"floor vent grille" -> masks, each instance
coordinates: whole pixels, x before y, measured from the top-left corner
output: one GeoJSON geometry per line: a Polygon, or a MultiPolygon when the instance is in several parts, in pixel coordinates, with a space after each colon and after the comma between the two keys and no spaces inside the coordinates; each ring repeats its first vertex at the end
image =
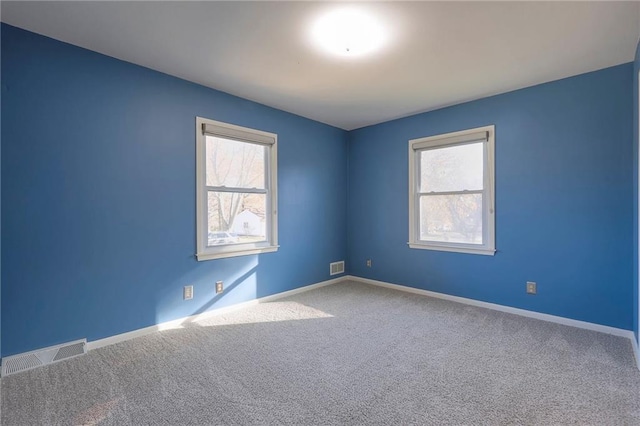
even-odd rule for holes
{"type": "Polygon", "coordinates": [[[80,340],[71,342],[42,349],[3,358],[2,361],[2,369],[1,376],[6,376],[17,373],[78,356],[86,353],[86,338],[80,340]]]}
{"type": "Polygon", "coordinates": [[[343,261],[338,261],[340,262],[336,262],[330,263],[330,275],[335,275],[344,273],[345,269],[345,262],[343,261]]]}
{"type": "Polygon", "coordinates": [[[84,354],[85,352],[85,342],[79,342],[74,344],[70,344],[60,348],[57,352],[52,362],[56,362],[65,359],[84,354]]]}

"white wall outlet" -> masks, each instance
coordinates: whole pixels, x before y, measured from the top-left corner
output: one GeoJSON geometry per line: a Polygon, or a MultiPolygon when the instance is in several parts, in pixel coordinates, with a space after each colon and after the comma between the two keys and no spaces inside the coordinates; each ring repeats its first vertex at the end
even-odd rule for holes
{"type": "Polygon", "coordinates": [[[183,291],[183,299],[185,300],[189,300],[193,298],[193,285],[188,285],[190,286],[184,286],[183,291]]]}
{"type": "Polygon", "coordinates": [[[526,292],[529,294],[536,294],[537,292],[537,286],[536,282],[527,282],[526,285],[526,292]]]}
{"type": "Polygon", "coordinates": [[[372,265],[372,261],[371,259],[367,259],[366,261],[366,265],[367,267],[371,267],[372,265]]]}
{"type": "Polygon", "coordinates": [[[217,281],[216,284],[216,294],[222,293],[224,289],[223,285],[223,281],[217,281]]]}

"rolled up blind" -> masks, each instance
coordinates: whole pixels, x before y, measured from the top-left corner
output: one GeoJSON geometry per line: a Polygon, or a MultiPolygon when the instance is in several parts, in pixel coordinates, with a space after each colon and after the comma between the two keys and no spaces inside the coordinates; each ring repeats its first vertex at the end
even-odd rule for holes
{"type": "Polygon", "coordinates": [[[210,124],[202,123],[202,130],[203,134],[213,136],[224,137],[232,139],[264,145],[271,145],[275,144],[275,138],[272,136],[254,133],[235,128],[218,126],[210,124]]]}
{"type": "Polygon", "coordinates": [[[412,146],[414,150],[418,150],[426,148],[433,147],[436,142],[438,146],[450,144],[462,143],[485,142],[488,140],[488,132],[484,131],[473,133],[458,136],[454,136],[440,139],[413,143],[412,146]]]}

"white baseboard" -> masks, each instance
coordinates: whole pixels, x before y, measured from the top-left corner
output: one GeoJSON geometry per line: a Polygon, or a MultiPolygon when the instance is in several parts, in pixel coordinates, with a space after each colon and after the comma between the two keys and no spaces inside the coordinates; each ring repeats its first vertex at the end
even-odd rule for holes
{"type": "Polygon", "coordinates": [[[208,311],[202,313],[165,322],[97,340],[87,342],[87,350],[92,350],[125,341],[159,331],[181,327],[183,323],[192,322],[196,322],[210,317],[227,313],[262,303],[273,301],[279,299],[318,288],[338,283],[347,280],[347,276],[343,276],[337,278],[309,285],[295,289],[256,299],[221,308],[208,311]]]}
{"type": "Polygon", "coordinates": [[[494,310],[560,324],[604,333],[631,339],[634,355],[639,370],[640,368],[640,353],[634,333],[631,331],[578,320],[521,309],[442,293],[419,289],[412,287],[348,275],[337,278],[237,304],[227,307],[212,310],[120,334],[97,340],[87,342],[86,347],[88,351],[114,344],[159,331],[181,327],[185,322],[196,322],[210,317],[227,313],[259,304],[276,300],[318,288],[346,281],[354,281],[401,291],[494,310]]]}
{"type": "Polygon", "coordinates": [[[635,337],[633,331],[588,322],[552,315],[487,302],[420,289],[412,287],[401,285],[354,276],[349,276],[345,279],[402,291],[436,298],[489,309],[560,324],[604,333],[622,337],[630,338],[635,341],[635,337]]]}

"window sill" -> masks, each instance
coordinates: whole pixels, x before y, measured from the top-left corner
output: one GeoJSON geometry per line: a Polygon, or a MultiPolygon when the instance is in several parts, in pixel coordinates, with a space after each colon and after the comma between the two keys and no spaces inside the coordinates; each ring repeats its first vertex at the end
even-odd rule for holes
{"type": "Polygon", "coordinates": [[[244,249],[232,251],[222,251],[214,253],[202,253],[196,254],[197,261],[203,261],[208,260],[225,258],[257,254],[275,252],[278,250],[279,246],[267,246],[267,247],[244,249]]]}
{"type": "Polygon", "coordinates": [[[494,249],[481,248],[469,247],[447,246],[441,245],[421,244],[417,243],[407,243],[411,249],[417,249],[430,250],[463,253],[470,254],[486,255],[491,256],[495,255],[496,250],[494,249]]]}

